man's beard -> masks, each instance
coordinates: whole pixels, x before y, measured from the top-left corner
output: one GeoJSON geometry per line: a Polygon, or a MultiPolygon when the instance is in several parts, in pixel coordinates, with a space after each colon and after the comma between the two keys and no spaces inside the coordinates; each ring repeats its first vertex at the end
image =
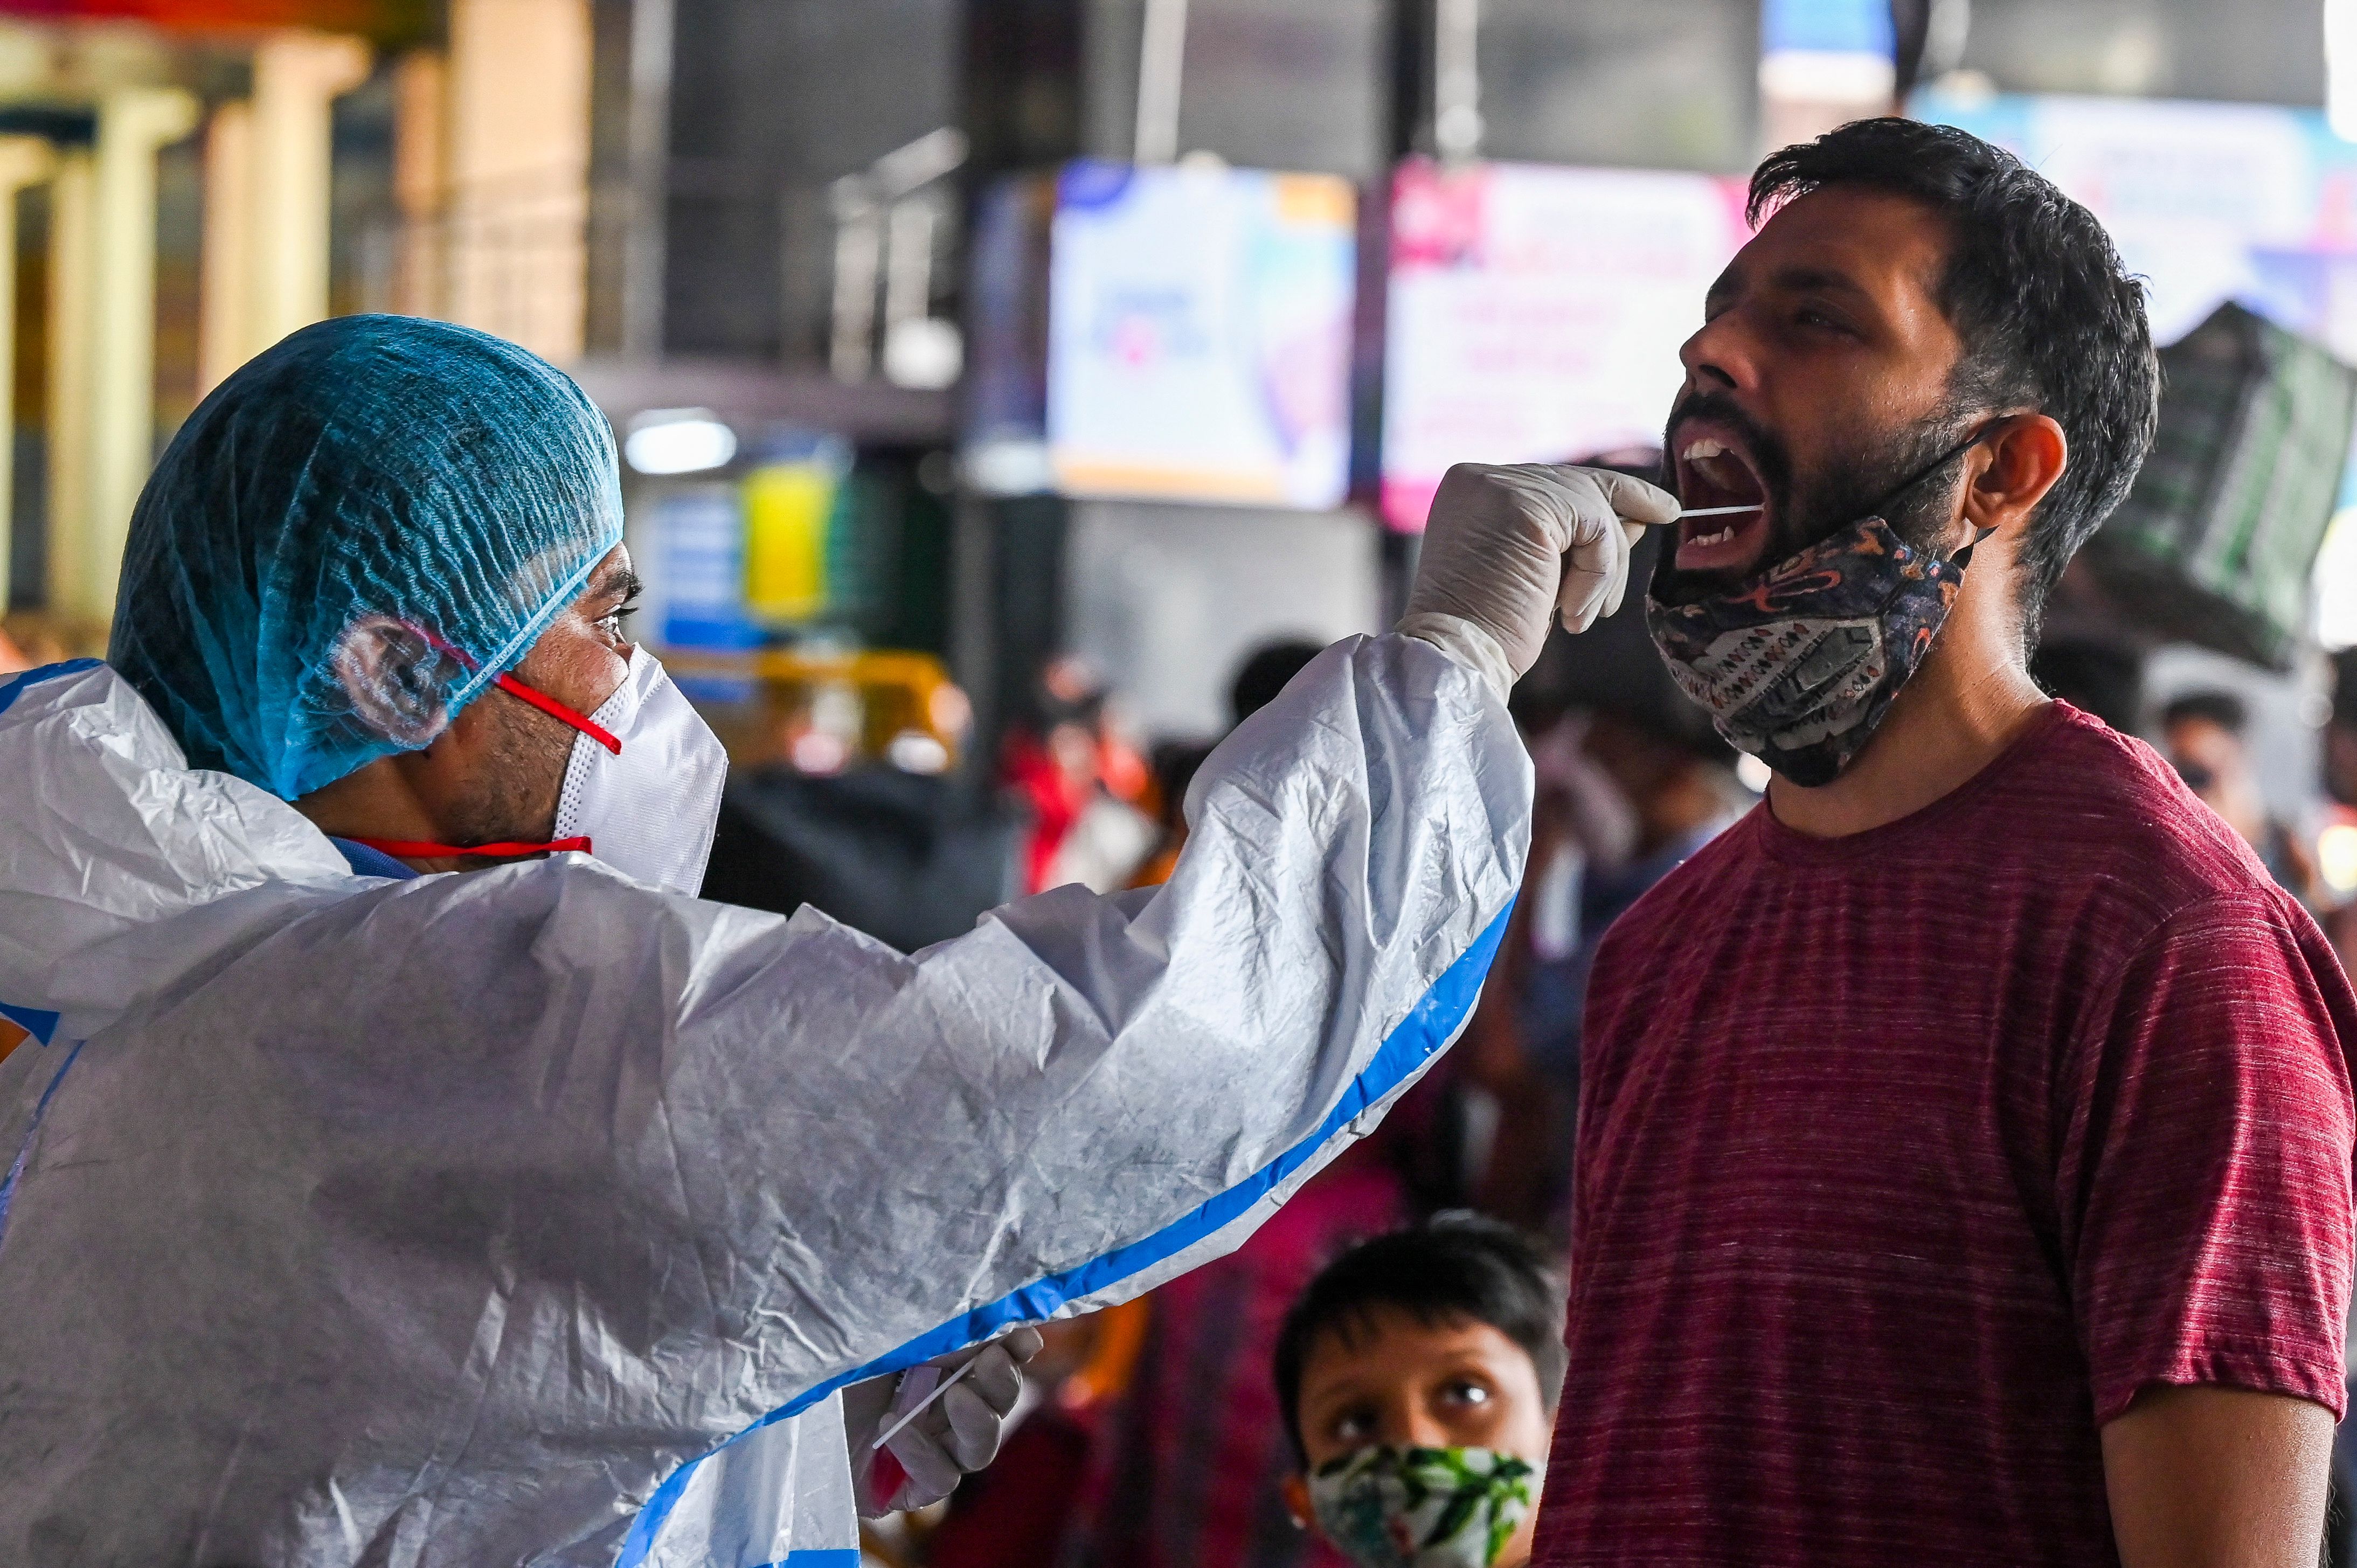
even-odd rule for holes
{"type": "MultiPolygon", "coordinates": [[[[1944,557],[1953,517],[1953,474],[1941,457],[1957,440],[1964,414],[1952,405],[1903,428],[1865,435],[1806,476],[1797,475],[1790,451],[1781,439],[1752,419],[1723,393],[1705,392],[1684,396],[1673,409],[1663,437],[1663,482],[1674,491],[1679,470],[1670,437],[1683,420],[1699,415],[1733,427],[1747,443],[1771,509],[1772,531],[1768,545],[1744,579],[1755,582],[1794,555],[1868,516],[1880,516],[1909,546],[1944,557]]],[[[1651,591],[1666,604],[1691,603],[1734,586],[1724,573],[1682,571],[1675,566],[1676,538],[1665,539],[1651,591]]]]}
{"type": "Polygon", "coordinates": [[[452,842],[458,844],[547,841],[553,834],[557,805],[576,731],[494,686],[479,700],[491,726],[484,766],[472,777],[466,793],[450,804],[452,842]]]}

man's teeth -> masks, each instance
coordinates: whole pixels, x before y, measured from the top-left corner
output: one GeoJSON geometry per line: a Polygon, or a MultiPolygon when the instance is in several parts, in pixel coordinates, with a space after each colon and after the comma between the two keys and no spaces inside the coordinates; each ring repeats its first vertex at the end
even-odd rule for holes
{"type": "Polygon", "coordinates": [[[1695,536],[1688,541],[1690,544],[1702,547],[1714,546],[1731,542],[1735,536],[1737,530],[1731,523],[1714,532],[1695,536]]]}
{"type": "Polygon", "coordinates": [[[1715,439],[1706,437],[1698,437],[1690,443],[1680,455],[1685,460],[1692,461],[1718,456],[1727,451],[1726,446],[1715,439]]]}

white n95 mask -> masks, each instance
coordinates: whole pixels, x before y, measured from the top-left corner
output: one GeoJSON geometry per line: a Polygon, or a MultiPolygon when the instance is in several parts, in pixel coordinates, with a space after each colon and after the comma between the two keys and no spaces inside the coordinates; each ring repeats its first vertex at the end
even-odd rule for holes
{"type": "Polygon", "coordinates": [[[589,839],[589,854],[640,881],[692,897],[700,890],[713,843],[728,762],[724,746],[670,679],[662,663],[634,645],[623,682],[588,719],[620,744],[612,751],[586,730],[575,736],[555,816],[554,840],[589,839]]]}

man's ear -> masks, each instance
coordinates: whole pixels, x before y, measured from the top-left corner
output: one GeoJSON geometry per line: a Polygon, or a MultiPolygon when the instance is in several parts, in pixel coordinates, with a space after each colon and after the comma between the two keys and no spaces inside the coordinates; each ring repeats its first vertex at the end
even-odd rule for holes
{"type": "Polygon", "coordinates": [[[371,613],[355,619],[339,639],[329,661],[352,711],[370,728],[404,747],[419,748],[434,740],[449,723],[446,693],[461,669],[457,659],[435,645],[421,629],[392,617],[371,613]]]}
{"type": "Polygon", "coordinates": [[[1985,530],[2004,531],[2021,527],[2068,468],[2068,440],[2060,423],[2044,413],[2026,413],[2004,419],[1984,442],[1989,460],[1970,476],[1964,497],[1964,518],[1976,534],[1985,530]]]}
{"type": "Polygon", "coordinates": [[[1287,1509],[1297,1527],[1322,1535],[1318,1529],[1307,1485],[1306,1473],[1297,1470],[1286,1477],[1281,1485],[1282,1494],[1287,1509]]]}

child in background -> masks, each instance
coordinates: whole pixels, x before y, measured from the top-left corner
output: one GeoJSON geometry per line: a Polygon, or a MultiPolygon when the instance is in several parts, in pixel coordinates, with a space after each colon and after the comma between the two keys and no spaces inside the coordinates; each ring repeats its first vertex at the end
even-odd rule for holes
{"type": "Polygon", "coordinates": [[[1523,1233],[1494,1220],[1459,1212],[1372,1240],[1343,1254],[1317,1276],[1286,1318],[1275,1352],[1275,1388],[1300,1467],[1286,1487],[1296,1520],[1318,1531],[1361,1568],[1523,1568],[1531,1557],[1537,1498],[1565,1369],[1563,1285],[1545,1252],[1523,1233]]]}

